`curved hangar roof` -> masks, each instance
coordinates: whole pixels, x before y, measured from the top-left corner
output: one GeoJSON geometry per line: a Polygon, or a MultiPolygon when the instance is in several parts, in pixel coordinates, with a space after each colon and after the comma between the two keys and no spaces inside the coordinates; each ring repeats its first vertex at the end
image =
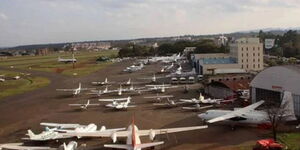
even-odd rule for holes
{"type": "Polygon", "coordinates": [[[251,82],[250,85],[252,87],[258,88],[275,91],[289,91],[293,93],[294,94],[300,95],[300,66],[298,65],[290,65],[288,66],[277,66],[268,68],[259,73],[251,82]]]}

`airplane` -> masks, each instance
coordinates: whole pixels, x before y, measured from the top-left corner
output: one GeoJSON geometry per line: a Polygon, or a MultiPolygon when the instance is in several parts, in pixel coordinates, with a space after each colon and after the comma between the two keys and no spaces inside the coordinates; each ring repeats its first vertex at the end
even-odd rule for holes
{"type": "Polygon", "coordinates": [[[102,95],[116,92],[116,90],[108,90],[108,86],[107,84],[104,90],[92,90],[90,91],[92,92],[87,94],[96,95],[100,97],[102,95]]]}
{"type": "Polygon", "coordinates": [[[38,141],[44,141],[53,140],[62,139],[69,138],[72,136],[65,136],[57,132],[52,130],[44,131],[39,134],[34,134],[31,130],[27,130],[28,133],[26,134],[30,137],[26,138],[22,138],[23,140],[38,141]]]}
{"type": "Polygon", "coordinates": [[[176,107],[184,103],[185,102],[176,102],[173,100],[169,100],[171,99],[167,98],[167,102],[165,103],[153,103],[153,105],[158,106],[174,107],[176,107]]]}
{"type": "Polygon", "coordinates": [[[152,99],[156,99],[157,102],[161,102],[163,98],[171,98],[175,96],[171,95],[158,95],[158,94],[155,96],[151,96],[145,97],[143,98],[147,98],[150,99],[148,98],[152,99]]]}
{"type": "Polygon", "coordinates": [[[105,85],[109,85],[114,83],[116,82],[112,82],[108,81],[108,78],[105,78],[105,80],[101,82],[102,81],[98,81],[92,82],[92,85],[101,85],[101,86],[105,85]]]}
{"type": "Polygon", "coordinates": [[[156,62],[160,61],[165,63],[176,62],[178,61],[176,60],[182,59],[182,55],[181,57],[180,52],[178,55],[174,54],[171,56],[165,56],[153,57],[150,59],[148,60],[151,62],[156,62]]]}
{"type": "Polygon", "coordinates": [[[218,104],[227,102],[231,102],[235,100],[235,99],[226,100],[220,99],[213,99],[209,98],[205,99],[203,95],[202,97],[202,94],[200,93],[199,99],[194,98],[190,99],[180,99],[180,101],[188,103],[199,104],[199,103],[208,104],[218,104]]]}
{"type": "Polygon", "coordinates": [[[176,72],[171,73],[168,75],[165,76],[168,77],[185,77],[192,76],[196,76],[196,71],[194,67],[191,71],[184,71],[183,73],[181,66],[175,71],[176,72]]]}
{"type": "Polygon", "coordinates": [[[131,78],[129,78],[128,81],[119,83],[122,85],[130,86],[130,85],[142,83],[143,82],[132,82],[131,78]]]}
{"type": "Polygon", "coordinates": [[[151,91],[155,91],[163,93],[167,90],[166,89],[172,88],[176,88],[179,86],[174,86],[162,84],[163,85],[144,85],[147,87],[151,87],[147,89],[151,91]]]}
{"type": "Polygon", "coordinates": [[[89,125],[72,124],[68,124],[52,123],[39,123],[42,125],[48,127],[54,127],[55,131],[66,132],[90,132],[107,131],[112,131],[125,130],[125,128],[120,128],[108,129],[104,126],[101,126],[100,130],[97,130],[97,125],[93,123],[87,124],[89,125]],[[72,129],[74,130],[69,130],[72,129]]]}
{"type": "Polygon", "coordinates": [[[140,78],[141,79],[149,80],[150,79],[152,83],[156,83],[157,81],[157,79],[163,78],[165,77],[157,77],[154,73],[152,77],[140,78]]]}
{"type": "Polygon", "coordinates": [[[118,102],[121,100],[117,101],[119,100],[109,100],[113,102],[104,106],[107,106],[105,107],[112,108],[118,110],[122,110],[133,107],[136,107],[136,105],[129,105],[131,101],[131,99],[129,96],[126,101],[127,102],[118,102]]]}
{"type": "Polygon", "coordinates": [[[141,62],[139,66],[135,65],[130,66],[125,68],[123,71],[126,72],[131,72],[129,73],[134,72],[140,70],[143,68],[144,68],[144,64],[142,63],[141,62]]]}
{"type": "Polygon", "coordinates": [[[0,144],[0,150],[5,149],[20,150],[45,150],[54,149],[50,147],[46,147],[30,146],[26,146],[22,144],[24,143],[8,143],[4,144],[0,144]]]}
{"type": "Polygon", "coordinates": [[[171,65],[162,67],[163,68],[159,71],[162,73],[164,73],[168,71],[173,68],[174,64],[173,62],[171,65]]]}
{"type": "Polygon", "coordinates": [[[73,95],[76,96],[74,95],[79,95],[81,91],[86,90],[91,90],[96,88],[83,88],[81,87],[81,83],[79,83],[79,87],[74,89],[56,89],[57,91],[61,91],[72,92],[73,95]]]}
{"type": "Polygon", "coordinates": [[[75,59],[74,54],[73,54],[71,59],[64,59],[59,56],[58,58],[58,62],[70,63],[77,62],[77,59],[75,59]]]}
{"type": "Polygon", "coordinates": [[[215,107],[213,105],[205,106],[201,107],[200,104],[196,104],[192,107],[182,107],[183,110],[192,110],[199,111],[205,109],[215,107]]]}
{"type": "Polygon", "coordinates": [[[86,104],[69,104],[69,106],[81,107],[79,108],[83,109],[86,109],[90,106],[100,106],[100,104],[90,104],[90,100],[88,100],[86,104]]]}
{"type": "Polygon", "coordinates": [[[78,145],[76,141],[71,141],[66,145],[65,141],[63,144],[64,150],[76,150],[78,145]]]}
{"type": "Polygon", "coordinates": [[[97,99],[101,102],[107,102],[120,101],[126,101],[131,100],[131,97],[130,96],[126,98],[118,98],[104,99],[97,99]]]}
{"type": "MultiPolygon", "coordinates": [[[[213,123],[221,121],[225,122],[252,125],[266,125],[271,126],[269,116],[266,110],[254,110],[258,107],[264,103],[264,99],[253,104],[243,108],[236,108],[233,110],[209,110],[204,113],[198,115],[198,117],[202,119],[207,120],[208,123],[213,123]]],[[[292,121],[297,119],[294,112],[293,111],[293,100],[291,92],[287,91],[284,91],[284,92],[280,107],[284,111],[283,118],[284,121],[292,121]]]]}
{"type": "Polygon", "coordinates": [[[140,150],[145,148],[152,147],[163,144],[164,143],[163,141],[147,143],[142,144],[141,141],[140,137],[143,136],[149,136],[149,138],[153,141],[156,135],[174,133],[194,130],[203,129],[207,128],[207,126],[198,126],[188,127],[174,128],[160,129],[140,130],[138,128],[135,124],[133,119],[132,123],[128,126],[127,130],[123,131],[110,132],[102,133],[98,132],[90,133],[80,133],[74,134],[75,136],[88,137],[110,137],[113,141],[113,143],[116,143],[118,137],[127,137],[126,144],[105,144],[104,147],[111,148],[119,149],[134,150],[140,150]]]}

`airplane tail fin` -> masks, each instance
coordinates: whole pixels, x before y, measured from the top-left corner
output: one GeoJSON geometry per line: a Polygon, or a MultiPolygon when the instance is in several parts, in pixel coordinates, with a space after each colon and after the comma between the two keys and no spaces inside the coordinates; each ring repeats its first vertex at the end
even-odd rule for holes
{"type": "Polygon", "coordinates": [[[108,79],[106,77],[104,82],[107,83],[108,81],[108,79]]]}
{"type": "Polygon", "coordinates": [[[81,89],[81,83],[79,83],[79,89],[81,89]]]}
{"type": "Polygon", "coordinates": [[[63,144],[64,150],[67,150],[67,146],[65,142],[63,144]]]}
{"type": "Polygon", "coordinates": [[[119,144],[105,144],[104,147],[118,149],[124,149],[128,150],[129,149],[133,149],[131,145],[119,144]]]}
{"type": "Polygon", "coordinates": [[[26,130],[28,131],[28,135],[30,138],[36,135],[30,130],[26,130]]]}
{"type": "Polygon", "coordinates": [[[155,142],[140,144],[136,145],[136,149],[140,149],[152,147],[163,144],[165,142],[161,141],[159,142],[155,142]]]}
{"type": "Polygon", "coordinates": [[[90,104],[90,100],[88,100],[87,103],[88,106],[90,104]]]}

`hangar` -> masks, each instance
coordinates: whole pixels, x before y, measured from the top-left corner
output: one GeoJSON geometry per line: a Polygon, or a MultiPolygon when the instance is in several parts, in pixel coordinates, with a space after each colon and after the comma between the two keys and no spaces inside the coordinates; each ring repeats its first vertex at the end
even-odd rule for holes
{"type": "Polygon", "coordinates": [[[259,73],[251,82],[250,84],[251,92],[251,98],[253,103],[258,101],[261,100],[269,101],[271,100],[280,103],[283,96],[284,91],[288,91],[292,93],[293,98],[295,115],[300,118],[300,66],[298,65],[288,65],[286,66],[277,66],[268,68],[259,73]]]}

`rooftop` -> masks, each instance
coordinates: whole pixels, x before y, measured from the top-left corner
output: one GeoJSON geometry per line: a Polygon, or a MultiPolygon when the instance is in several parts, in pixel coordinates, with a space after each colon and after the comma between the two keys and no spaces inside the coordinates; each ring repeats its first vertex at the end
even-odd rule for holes
{"type": "Polygon", "coordinates": [[[231,57],[227,57],[229,58],[205,58],[201,59],[203,62],[203,64],[232,64],[237,63],[236,59],[231,57]]]}

